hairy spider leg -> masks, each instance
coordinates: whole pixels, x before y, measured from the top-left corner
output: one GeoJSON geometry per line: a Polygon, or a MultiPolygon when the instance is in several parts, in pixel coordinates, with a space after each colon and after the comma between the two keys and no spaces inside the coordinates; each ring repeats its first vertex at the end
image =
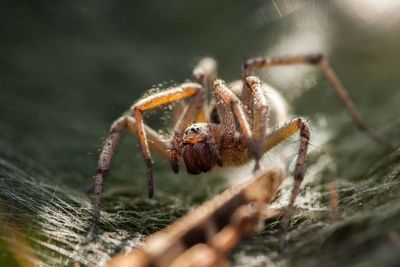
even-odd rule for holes
{"type": "MultiPolygon", "coordinates": [[[[191,121],[202,122],[210,122],[208,111],[207,113],[207,94],[212,85],[212,82],[216,79],[217,75],[217,65],[216,61],[212,58],[207,57],[200,60],[197,64],[193,70],[192,75],[192,80],[197,83],[201,84],[206,92],[204,98],[205,100],[196,118],[191,121]]],[[[185,109],[186,104],[181,102],[174,106],[173,114],[174,124],[176,124],[181,116],[185,109]]]]}
{"type": "Polygon", "coordinates": [[[193,70],[193,75],[192,73],[193,79],[194,81],[202,85],[206,88],[212,88],[213,83],[217,78],[217,65],[216,61],[212,58],[208,57],[201,59],[193,70]]]}
{"type": "MultiPolygon", "coordinates": [[[[95,176],[94,197],[94,203],[91,226],[87,236],[87,240],[91,240],[99,220],[100,216],[102,192],[105,177],[108,173],[114,153],[124,130],[128,127],[132,134],[136,135],[136,122],[135,118],[125,115],[115,120],[110,129],[109,134],[105,141],[100,154],[97,167],[97,172],[95,176]]],[[[151,128],[145,125],[145,130],[151,147],[162,156],[168,158],[169,155],[168,150],[168,145],[158,133],[151,128]]]]}
{"type": "MultiPolygon", "coordinates": [[[[135,118],[128,116],[122,116],[115,121],[111,128],[109,136],[106,140],[99,158],[98,169],[95,179],[95,183],[94,190],[95,196],[92,223],[88,236],[89,241],[92,237],[100,216],[102,188],[104,183],[104,179],[108,172],[114,152],[124,129],[127,127],[133,135],[141,136],[138,133],[138,129],[144,129],[144,136],[149,142],[150,147],[163,157],[167,158],[171,158],[171,154],[169,146],[162,136],[142,122],[142,126],[137,126],[135,118]]],[[[152,108],[158,105],[163,105],[166,99],[167,103],[179,100],[190,96],[195,95],[192,101],[182,114],[177,121],[175,129],[181,131],[190,123],[196,119],[196,114],[203,113],[203,117],[205,117],[204,105],[205,99],[204,89],[198,93],[199,85],[194,85],[195,89],[185,88],[185,84],[180,87],[186,92],[180,92],[181,88],[175,88],[175,93],[172,89],[161,93],[164,99],[155,106],[147,105],[147,108],[152,108]]],[[[200,62],[193,73],[194,79],[198,81],[209,81],[212,77],[216,77],[216,62],[213,68],[212,59],[200,62]],[[201,69],[204,69],[201,76],[201,69]]],[[[151,169],[150,171],[149,188],[149,196],[153,194],[154,189],[151,169]]],[[[131,112],[133,116],[135,111],[133,106],[131,112]]],[[[151,154],[143,152],[147,163],[146,155],[151,154]]],[[[153,105],[155,100],[153,99],[153,105]]],[[[139,119],[141,117],[139,113],[139,119]]]]}
{"type": "MultiPolygon", "coordinates": [[[[132,134],[140,137],[137,121],[135,118],[126,115],[117,119],[111,126],[110,133],[105,142],[100,155],[98,163],[98,170],[95,179],[95,185],[94,190],[95,196],[92,220],[92,224],[88,236],[89,241],[92,237],[100,217],[102,190],[105,176],[106,176],[110,167],[112,158],[121,136],[124,129],[128,128],[132,134]]],[[[149,143],[150,147],[163,157],[170,158],[169,145],[157,132],[143,123],[143,120],[141,120],[142,125],[139,129],[144,129],[146,144],[149,143]]],[[[189,91],[191,86],[193,86],[192,91],[194,92],[186,92],[186,95],[180,97],[184,98],[190,96],[191,93],[196,95],[191,103],[183,114],[178,125],[179,128],[186,122],[191,121],[186,114],[195,113],[199,106],[198,102],[204,98],[202,94],[198,94],[195,88],[199,89],[199,85],[195,84],[187,84],[187,86],[183,85],[181,86],[189,91]]],[[[149,196],[153,194],[154,189],[152,175],[149,181],[149,196]]],[[[176,87],[172,94],[181,94],[182,89],[176,87]]],[[[164,93],[164,97],[169,97],[167,93],[174,89],[160,93],[160,94],[164,93]]],[[[172,101],[178,101],[180,96],[173,96],[169,98],[178,98],[178,99],[172,101]]],[[[163,105],[162,100],[160,105],[163,105]]]]}
{"type": "Polygon", "coordinates": [[[215,94],[214,99],[215,97],[216,103],[216,107],[218,114],[219,120],[222,127],[223,135],[221,141],[221,145],[224,146],[228,146],[234,143],[235,135],[236,132],[235,119],[230,106],[226,104],[218,94],[215,94]]]}
{"type": "MultiPolygon", "coordinates": [[[[192,72],[192,80],[197,83],[201,84],[206,92],[205,96],[205,100],[202,107],[199,112],[196,119],[193,121],[200,122],[209,122],[210,120],[208,112],[207,102],[208,94],[211,91],[212,85],[217,76],[217,63],[214,59],[209,57],[203,58],[197,63],[192,72]]],[[[173,114],[174,116],[174,122],[176,123],[181,116],[183,112],[185,107],[185,103],[178,103],[174,108],[173,114]]]]}
{"type": "MultiPolygon", "coordinates": [[[[210,99],[209,98],[209,94],[213,92],[212,91],[213,82],[217,79],[217,62],[213,58],[208,57],[201,59],[193,70],[192,75],[194,81],[202,85],[206,92],[206,100],[210,99]]],[[[210,115],[208,109],[208,101],[204,101],[203,106],[199,113],[196,122],[210,122],[210,115]]]]}
{"type": "MultiPolygon", "coordinates": [[[[374,129],[367,126],[364,122],[358,110],[354,104],[347,90],[339,79],[334,70],[329,65],[326,59],[320,54],[309,54],[311,55],[279,57],[271,58],[262,58],[264,57],[249,59],[242,67],[242,79],[252,74],[257,69],[279,66],[301,64],[305,64],[318,65],[321,71],[347,110],[357,128],[371,139],[392,149],[393,146],[390,140],[384,135],[374,129]]],[[[334,220],[339,217],[338,212],[338,198],[335,186],[330,187],[331,196],[332,216],[334,220]]],[[[282,227],[285,233],[288,222],[283,221],[282,223],[282,227]]],[[[280,246],[283,250],[284,241],[283,243],[284,234],[281,238],[280,246]]],[[[290,216],[286,216],[287,220],[289,220],[290,216]]],[[[248,99],[247,95],[243,96],[248,99]]]]}
{"type": "MultiPolygon", "coordinates": [[[[259,58],[253,58],[246,61],[241,70],[243,79],[253,73],[257,69],[279,66],[301,64],[305,64],[318,65],[321,71],[347,110],[358,129],[372,139],[377,142],[389,147],[393,147],[391,141],[384,135],[374,129],[367,126],[364,122],[358,110],[350,97],[347,89],[343,85],[337,76],[335,72],[329,65],[323,55],[319,54],[309,54],[311,55],[297,56],[292,56],[268,58],[261,57],[259,58]]],[[[244,99],[248,98],[246,89],[244,91],[244,99]]]]}
{"type": "MultiPolygon", "coordinates": [[[[252,132],[241,102],[239,98],[232,92],[222,80],[216,80],[214,83],[214,92],[224,103],[230,107],[232,111],[235,116],[245,140],[249,148],[251,155],[255,158],[256,162],[256,166],[258,166],[261,153],[257,153],[256,143],[254,142],[252,132]]],[[[225,129],[225,127],[229,128],[229,125],[224,125],[225,122],[221,119],[221,123],[225,129]]],[[[229,133],[224,132],[224,135],[227,135],[229,133]]],[[[221,110],[218,111],[221,112],[221,110]]]]}
{"type": "Polygon", "coordinates": [[[305,170],[305,166],[308,146],[310,137],[310,133],[309,126],[303,118],[295,118],[288,123],[281,127],[268,134],[263,148],[264,152],[268,151],[298,131],[300,131],[300,144],[298,152],[297,157],[294,173],[294,183],[291,194],[288,206],[284,212],[281,224],[281,230],[282,232],[280,237],[279,248],[283,253],[285,245],[285,239],[288,227],[289,221],[292,215],[295,201],[299,193],[301,184],[304,178],[305,170]]]}
{"type": "MultiPolygon", "coordinates": [[[[266,139],[267,132],[268,118],[269,107],[267,103],[267,100],[264,94],[261,80],[254,76],[249,76],[245,78],[246,86],[242,89],[248,90],[252,100],[252,131],[253,137],[255,144],[255,153],[257,153],[256,157],[257,159],[261,158],[262,154],[262,148],[266,139]]],[[[256,170],[260,168],[258,159],[256,162],[255,169],[256,170]]]]}
{"type": "Polygon", "coordinates": [[[143,114],[144,112],[155,108],[161,106],[169,104],[189,97],[194,96],[200,92],[202,88],[200,84],[194,83],[186,83],[174,88],[172,88],[167,90],[153,95],[149,97],[143,99],[139,101],[131,107],[131,113],[136,119],[136,124],[137,134],[139,138],[141,148],[146,165],[147,169],[148,189],[148,195],[150,198],[153,197],[154,191],[154,184],[152,166],[153,163],[148,144],[146,133],[144,129],[143,114]]]}

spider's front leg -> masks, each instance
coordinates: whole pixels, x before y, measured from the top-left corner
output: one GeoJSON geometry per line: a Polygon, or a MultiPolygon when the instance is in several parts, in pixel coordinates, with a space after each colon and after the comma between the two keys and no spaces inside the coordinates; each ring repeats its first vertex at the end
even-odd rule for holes
{"type": "MultiPolygon", "coordinates": [[[[258,147],[257,140],[253,139],[253,134],[251,128],[244,111],[242,104],[240,100],[227,86],[222,80],[216,80],[214,83],[214,90],[217,99],[221,99],[223,103],[229,107],[233,112],[239,125],[241,132],[245,139],[250,152],[252,156],[256,160],[255,170],[259,168],[259,161],[262,155],[261,151],[261,147],[258,147]]],[[[224,135],[233,135],[232,131],[232,127],[234,127],[234,121],[228,114],[224,114],[228,111],[225,108],[224,110],[220,109],[221,120],[224,130],[224,135]],[[225,116],[228,121],[226,123],[224,120],[225,116]],[[227,131],[229,128],[229,132],[227,131]]]]}
{"type": "MultiPolygon", "coordinates": [[[[99,157],[97,168],[97,172],[95,176],[94,195],[94,199],[92,219],[91,226],[87,236],[87,240],[91,240],[100,217],[102,190],[105,178],[108,173],[114,153],[124,130],[128,128],[134,136],[136,133],[136,119],[130,116],[122,116],[115,121],[110,128],[109,135],[105,141],[99,157]]],[[[168,145],[158,133],[146,125],[144,127],[151,145],[153,149],[166,158],[168,157],[168,145]]]]}
{"type": "MultiPolygon", "coordinates": [[[[245,84],[243,90],[247,90],[249,94],[249,100],[251,101],[251,105],[247,108],[251,108],[250,118],[248,119],[252,120],[252,129],[253,137],[255,144],[255,153],[257,153],[256,157],[257,159],[261,158],[262,154],[262,148],[266,140],[267,132],[268,119],[269,107],[267,103],[267,100],[263,92],[262,83],[260,79],[254,76],[248,76],[245,80],[245,84]]],[[[256,162],[255,170],[260,168],[258,159],[256,162]]]]}
{"type": "MultiPolygon", "coordinates": [[[[143,114],[146,111],[181,100],[185,98],[193,96],[198,95],[202,88],[200,84],[194,83],[185,83],[178,87],[167,90],[143,99],[138,102],[132,106],[131,111],[132,115],[134,115],[136,119],[136,126],[137,134],[139,138],[141,148],[146,165],[147,169],[148,189],[148,194],[150,198],[154,195],[154,186],[152,166],[152,158],[149,149],[146,132],[144,131],[143,114]]],[[[190,105],[186,111],[183,113],[183,117],[191,115],[188,110],[196,110],[199,106],[194,104],[190,105]]],[[[204,97],[200,94],[199,98],[204,97]]],[[[182,122],[182,119],[178,120],[182,122]]]]}

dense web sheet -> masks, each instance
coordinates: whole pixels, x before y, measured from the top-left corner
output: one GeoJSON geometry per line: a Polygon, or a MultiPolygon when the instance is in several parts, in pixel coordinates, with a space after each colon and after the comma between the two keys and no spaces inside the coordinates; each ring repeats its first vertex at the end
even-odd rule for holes
{"type": "MultiPolygon", "coordinates": [[[[37,256],[33,260],[41,266],[65,266],[77,261],[90,266],[103,263],[118,251],[127,251],[138,246],[146,236],[162,228],[186,212],[189,206],[182,201],[165,195],[156,202],[141,198],[115,194],[106,198],[106,208],[103,212],[100,228],[94,241],[88,244],[83,243],[89,223],[91,204],[90,200],[84,193],[60,183],[46,169],[19,155],[13,154],[10,149],[2,148],[0,158],[0,178],[1,218],[5,223],[2,229],[15,228],[23,234],[34,253],[25,255],[27,257],[37,256]]],[[[257,266],[266,262],[301,264],[307,263],[308,266],[316,266],[322,262],[332,266],[341,263],[351,265],[354,253],[361,258],[364,253],[372,253],[379,261],[383,248],[389,263],[398,261],[400,208],[400,149],[385,157],[367,172],[353,181],[339,181],[338,188],[340,196],[340,212],[342,220],[333,224],[329,218],[329,199],[326,185],[320,182],[310,182],[302,193],[298,210],[292,222],[292,230],[289,234],[290,251],[284,257],[277,255],[276,246],[280,224],[276,221],[267,222],[262,234],[241,245],[232,256],[237,266],[257,266]],[[310,192],[316,193],[309,197],[310,192]]],[[[310,169],[321,163],[321,157],[314,159],[311,155],[310,169]]],[[[1,240],[10,239],[3,230],[1,240]]]]}
{"type": "MultiPolygon", "coordinates": [[[[38,257],[29,259],[41,266],[59,266],[70,265],[76,261],[91,266],[104,263],[110,256],[121,250],[128,250],[139,245],[145,236],[163,227],[183,213],[183,208],[176,207],[178,202],[172,198],[160,200],[162,204],[144,199],[132,199],[127,201],[125,196],[113,196],[113,213],[102,212],[101,226],[103,230],[91,243],[85,244],[85,235],[88,228],[91,214],[91,201],[82,191],[74,190],[63,184],[54,184],[55,178],[44,169],[24,157],[11,154],[9,150],[3,148],[0,159],[0,187],[1,221],[6,222],[3,229],[14,228],[23,233],[37,256],[38,257]],[[110,229],[109,233],[103,229],[110,229]]],[[[6,230],[1,232],[0,240],[11,239],[11,243],[18,248],[21,244],[7,235],[6,230]]],[[[33,255],[23,255],[29,257],[33,255]]]]}

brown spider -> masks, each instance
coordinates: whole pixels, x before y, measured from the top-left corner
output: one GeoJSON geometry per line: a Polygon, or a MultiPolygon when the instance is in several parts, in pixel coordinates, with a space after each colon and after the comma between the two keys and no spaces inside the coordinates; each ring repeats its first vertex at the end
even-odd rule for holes
{"type": "Polygon", "coordinates": [[[179,161],[183,160],[188,172],[192,174],[198,174],[209,171],[216,165],[220,166],[239,165],[255,159],[255,170],[259,168],[259,160],[263,154],[296,132],[300,131],[300,144],[294,174],[294,184],[289,203],[282,221],[282,229],[286,230],[300,186],[304,176],[306,156],[310,136],[308,124],[300,117],[293,119],[274,131],[269,131],[268,119],[278,120],[269,114],[276,114],[274,110],[270,110],[271,105],[267,102],[266,87],[257,77],[251,75],[257,69],[286,65],[301,64],[309,64],[318,66],[348,111],[357,127],[368,136],[378,142],[388,145],[388,140],[382,135],[364,124],[358,111],[349,97],[348,93],[322,55],[313,55],[272,58],[256,58],[248,60],[241,68],[242,82],[231,86],[220,80],[216,80],[216,62],[210,58],[206,58],[200,61],[193,71],[193,82],[180,85],[144,98],[135,103],[126,114],[119,118],[112,124],[109,135],[106,139],[99,158],[94,190],[95,194],[92,224],[89,234],[91,239],[100,216],[101,196],[104,179],[109,169],[114,152],[124,129],[128,128],[133,134],[138,136],[147,168],[148,190],[149,197],[153,196],[154,187],[151,156],[149,146],[162,156],[170,160],[172,169],[176,174],[179,170],[179,161]],[[171,136],[167,142],[163,136],[143,123],[143,113],[158,107],[182,100],[188,98],[192,99],[181,112],[181,116],[177,120],[171,136]],[[212,92],[211,101],[207,99],[208,92],[212,92]]]}

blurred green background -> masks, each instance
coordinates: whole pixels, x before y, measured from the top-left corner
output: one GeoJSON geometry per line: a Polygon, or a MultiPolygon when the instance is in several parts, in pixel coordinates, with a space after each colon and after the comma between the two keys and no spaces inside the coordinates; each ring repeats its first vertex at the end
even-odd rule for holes
{"type": "MultiPolygon", "coordinates": [[[[173,175],[168,162],[155,156],[156,200],[146,200],[145,169],[136,140],[128,136],[122,141],[106,184],[103,217],[95,242],[83,247],[79,245],[88,226],[91,205],[85,191],[92,183],[99,149],[111,123],[150,88],[163,87],[189,79],[194,65],[203,56],[213,56],[219,63],[219,76],[227,81],[239,78],[240,65],[250,57],[266,55],[273,56],[321,52],[325,54],[346,86],[367,123],[387,134],[397,145],[400,134],[400,77],[398,73],[400,66],[400,5],[395,1],[294,1],[286,0],[264,1],[99,1],[1,1],[0,7],[0,219],[4,221],[0,235],[0,266],[18,266],[11,244],[19,244],[8,234],[10,229],[19,229],[36,255],[34,261],[42,266],[67,266],[76,261],[91,265],[104,262],[116,252],[134,247],[147,235],[162,228],[191,208],[217,193],[226,186],[221,174],[190,176],[183,172],[173,175]]],[[[318,192],[318,198],[310,200],[323,208],[316,211],[306,206],[292,226],[288,253],[283,256],[276,253],[278,222],[271,222],[260,235],[241,246],[231,257],[236,266],[261,266],[267,265],[308,266],[398,266],[400,262],[399,150],[388,151],[368,139],[357,131],[334,94],[316,69],[310,68],[290,67],[262,74],[263,78],[281,90],[291,103],[291,112],[307,117],[317,133],[311,140],[310,169],[317,170],[317,178],[309,183],[304,191],[318,192]],[[326,183],[337,179],[343,220],[334,224],[328,219],[329,207],[326,183]]],[[[168,123],[150,119],[155,127],[168,132],[168,123]]],[[[296,152],[296,143],[287,142],[285,146],[291,147],[288,165],[296,152]]]]}

